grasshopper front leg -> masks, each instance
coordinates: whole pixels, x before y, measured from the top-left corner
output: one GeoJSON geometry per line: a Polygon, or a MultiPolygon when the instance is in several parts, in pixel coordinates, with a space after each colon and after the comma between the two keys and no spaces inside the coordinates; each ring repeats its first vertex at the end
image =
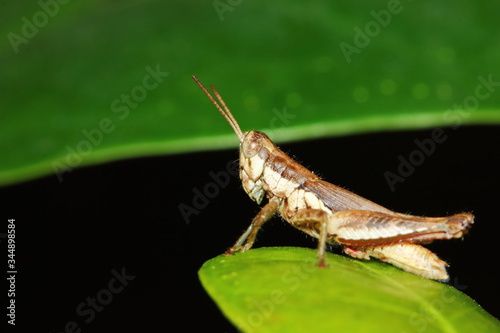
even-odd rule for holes
{"type": "Polygon", "coordinates": [[[237,252],[244,252],[250,249],[253,245],[258,231],[263,224],[276,214],[279,208],[280,204],[280,200],[276,198],[273,198],[263,207],[259,213],[255,216],[250,225],[247,229],[238,239],[234,245],[225,252],[225,255],[231,255],[237,252]]]}

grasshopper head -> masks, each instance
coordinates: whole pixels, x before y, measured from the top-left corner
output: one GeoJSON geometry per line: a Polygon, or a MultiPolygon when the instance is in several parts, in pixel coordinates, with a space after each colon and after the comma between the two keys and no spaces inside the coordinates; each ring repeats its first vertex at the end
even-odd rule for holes
{"type": "Polygon", "coordinates": [[[243,188],[250,198],[258,203],[260,203],[265,194],[264,183],[262,178],[269,154],[275,147],[274,143],[269,138],[266,134],[256,131],[250,131],[243,133],[243,140],[240,144],[240,177],[243,188]]]}
{"type": "Polygon", "coordinates": [[[266,163],[270,154],[275,148],[274,144],[265,133],[257,131],[248,131],[243,134],[243,140],[240,144],[240,177],[242,181],[243,187],[249,196],[258,203],[260,203],[265,194],[262,178],[266,163]]]}
{"type": "Polygon", "coordinates": [[[266,134],[256,131],[250,131],[243,133],[234,117],[220,95],[212,85],[211,87],[217,100],[213,97],[203,85],[193,76],[195,81],[205,93],[231,126],[238,137],[240,144],[240,176],[244,189],[253,200],[260,203],[265,194],[263,187],[263,182],[261,178],[269,153],[275,146],[266,134]]]}

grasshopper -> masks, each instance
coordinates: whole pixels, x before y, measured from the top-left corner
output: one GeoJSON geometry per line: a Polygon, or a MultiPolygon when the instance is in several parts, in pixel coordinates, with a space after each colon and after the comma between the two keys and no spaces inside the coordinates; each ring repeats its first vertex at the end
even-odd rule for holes
{"type": "Polygon", "coordinates": [[[242,132],[236,120],[215,88],[211,86],[217,101],[194,75],[193,78],[230,125],[238,137],[240,144],[239,162],[240,176],[244,189],[251,199],[260,204],[265,196],[268,200],[233,246],[226,251],[226,255],[247,251],[253,246],[258,231],[262,225],[277,213],[294,227],[318,239],[317,255],[319,267],[326,267],[325,254],[327,243],[341,245],[347,255],[360,259],[375,258],[391,264],[404,270],[431,279],[445,281],[449,279],[446,269],[448,265],[435,254],[417,243],[427,243],[439,239],[461,238],[473,224],[474,216],[468,213],[461,213],[446,217],[424,217],[397,213],[336,185],[326,182],[291,158],[277,147],[265,133],[257,131],[242,132]]]}

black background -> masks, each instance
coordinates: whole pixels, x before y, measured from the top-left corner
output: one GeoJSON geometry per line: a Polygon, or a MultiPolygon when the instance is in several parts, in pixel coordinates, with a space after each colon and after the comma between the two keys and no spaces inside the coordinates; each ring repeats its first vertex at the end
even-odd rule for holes
{"type": "MultiPolygon", "coordinates": [[[[201,287],[196,272],[205,261],[224,252],[239,236],[259,209],[244,192],[237,177],[232,177],[230,183],[203,209],[186,223],[177,207],[182,203],[192,206],[193,188],[201,189],[213,180],[208,173],[224,170],[229,161],[237,159],[237,149],[192,154],[136,159],[77,169],[65,175],[61,184],[55,175],[0,189],[3,223],[0,232],[5,233],[8,218],[16,219],[16,263],[18,271],[16,285],[16,331],[31,328],[46,332],[63,332],[67,322],[74,321],[83,332],[169,330],[181,326],[184,331],[207,330],[222,332],[236,332],[235,328],[225,319],[201,287]],[[77,306],[108,286],[113,270],[135,276],[89,324],[76,313],[77,306]]],[[[281,145],[282,149],[327,180],[396,211],[420,215],[441,216],[466,211],[476,214],[476,224],[463,240],[440,241],[428,246],[451,265],[449,272],[453,281],[494,316],[500,317],[496,268],[498,260],[496,245],[499,241],[499,169],[500,127],[464,126],[457,129],[444,128],[447,138],[403,183],[397,183],[395,192],[391,191],[384,177],[386,171],[397,172],[399,154],[406,158],[416,147],[414,139],[423,140],[431,137],[431,130],[367,134],[281,145]]],[[[315,241],[276,218],[264,226],[255,246],[298,246],[315,248],[315,241]]],[[[2,239],[2,269],[5,273],[6,247],[2,239]]],[[[7,303],[4,295],[2,306],[7,303]]]]}

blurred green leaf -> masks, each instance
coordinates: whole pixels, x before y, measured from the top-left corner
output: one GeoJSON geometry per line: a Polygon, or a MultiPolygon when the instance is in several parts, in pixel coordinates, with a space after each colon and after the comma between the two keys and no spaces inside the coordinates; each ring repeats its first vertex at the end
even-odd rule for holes
{"type": "Polygon", "coordinates": [[[346,1],[240,1],[100,1],[60,3],[54,0],[36,2],[6,2],[0,13],[0,29],[4,38],[0,48],[0,91],[0,185],[55,173],[62,179],[68,175],[62,170],[124,158],[235,146],[238,142],[231,130],[191,79],[194,73],[205,84],[214,84],[222,94],[244,130],[265,129],[276,141],[281,141],[371,131],[500,122],[498,83],[500,79],[500,45],[497,41],[499,2],[477,3],[463,0],[444,4],[428,1],[404,2],[391,6],[396,2],[378,1],[361,5],[346,1]],[[485,88],[484,80],[492,82],[485,88]]]}
{"type": "Polygon", "coordinates": [[[405,272],[387,264],[373,261],[362,261],[328,253],[327,260],[329,267],[325,269],[316,268],[316,252],[312,249],[280,247],[256,249],[230,256],[221,255],[206,262],[199,271],[199,276],[204,288],[231,322],[244,332],[454,332],[500,332],[500,322],[485,311],[469,297],[449,285],[433,281],[405,272]]]}

